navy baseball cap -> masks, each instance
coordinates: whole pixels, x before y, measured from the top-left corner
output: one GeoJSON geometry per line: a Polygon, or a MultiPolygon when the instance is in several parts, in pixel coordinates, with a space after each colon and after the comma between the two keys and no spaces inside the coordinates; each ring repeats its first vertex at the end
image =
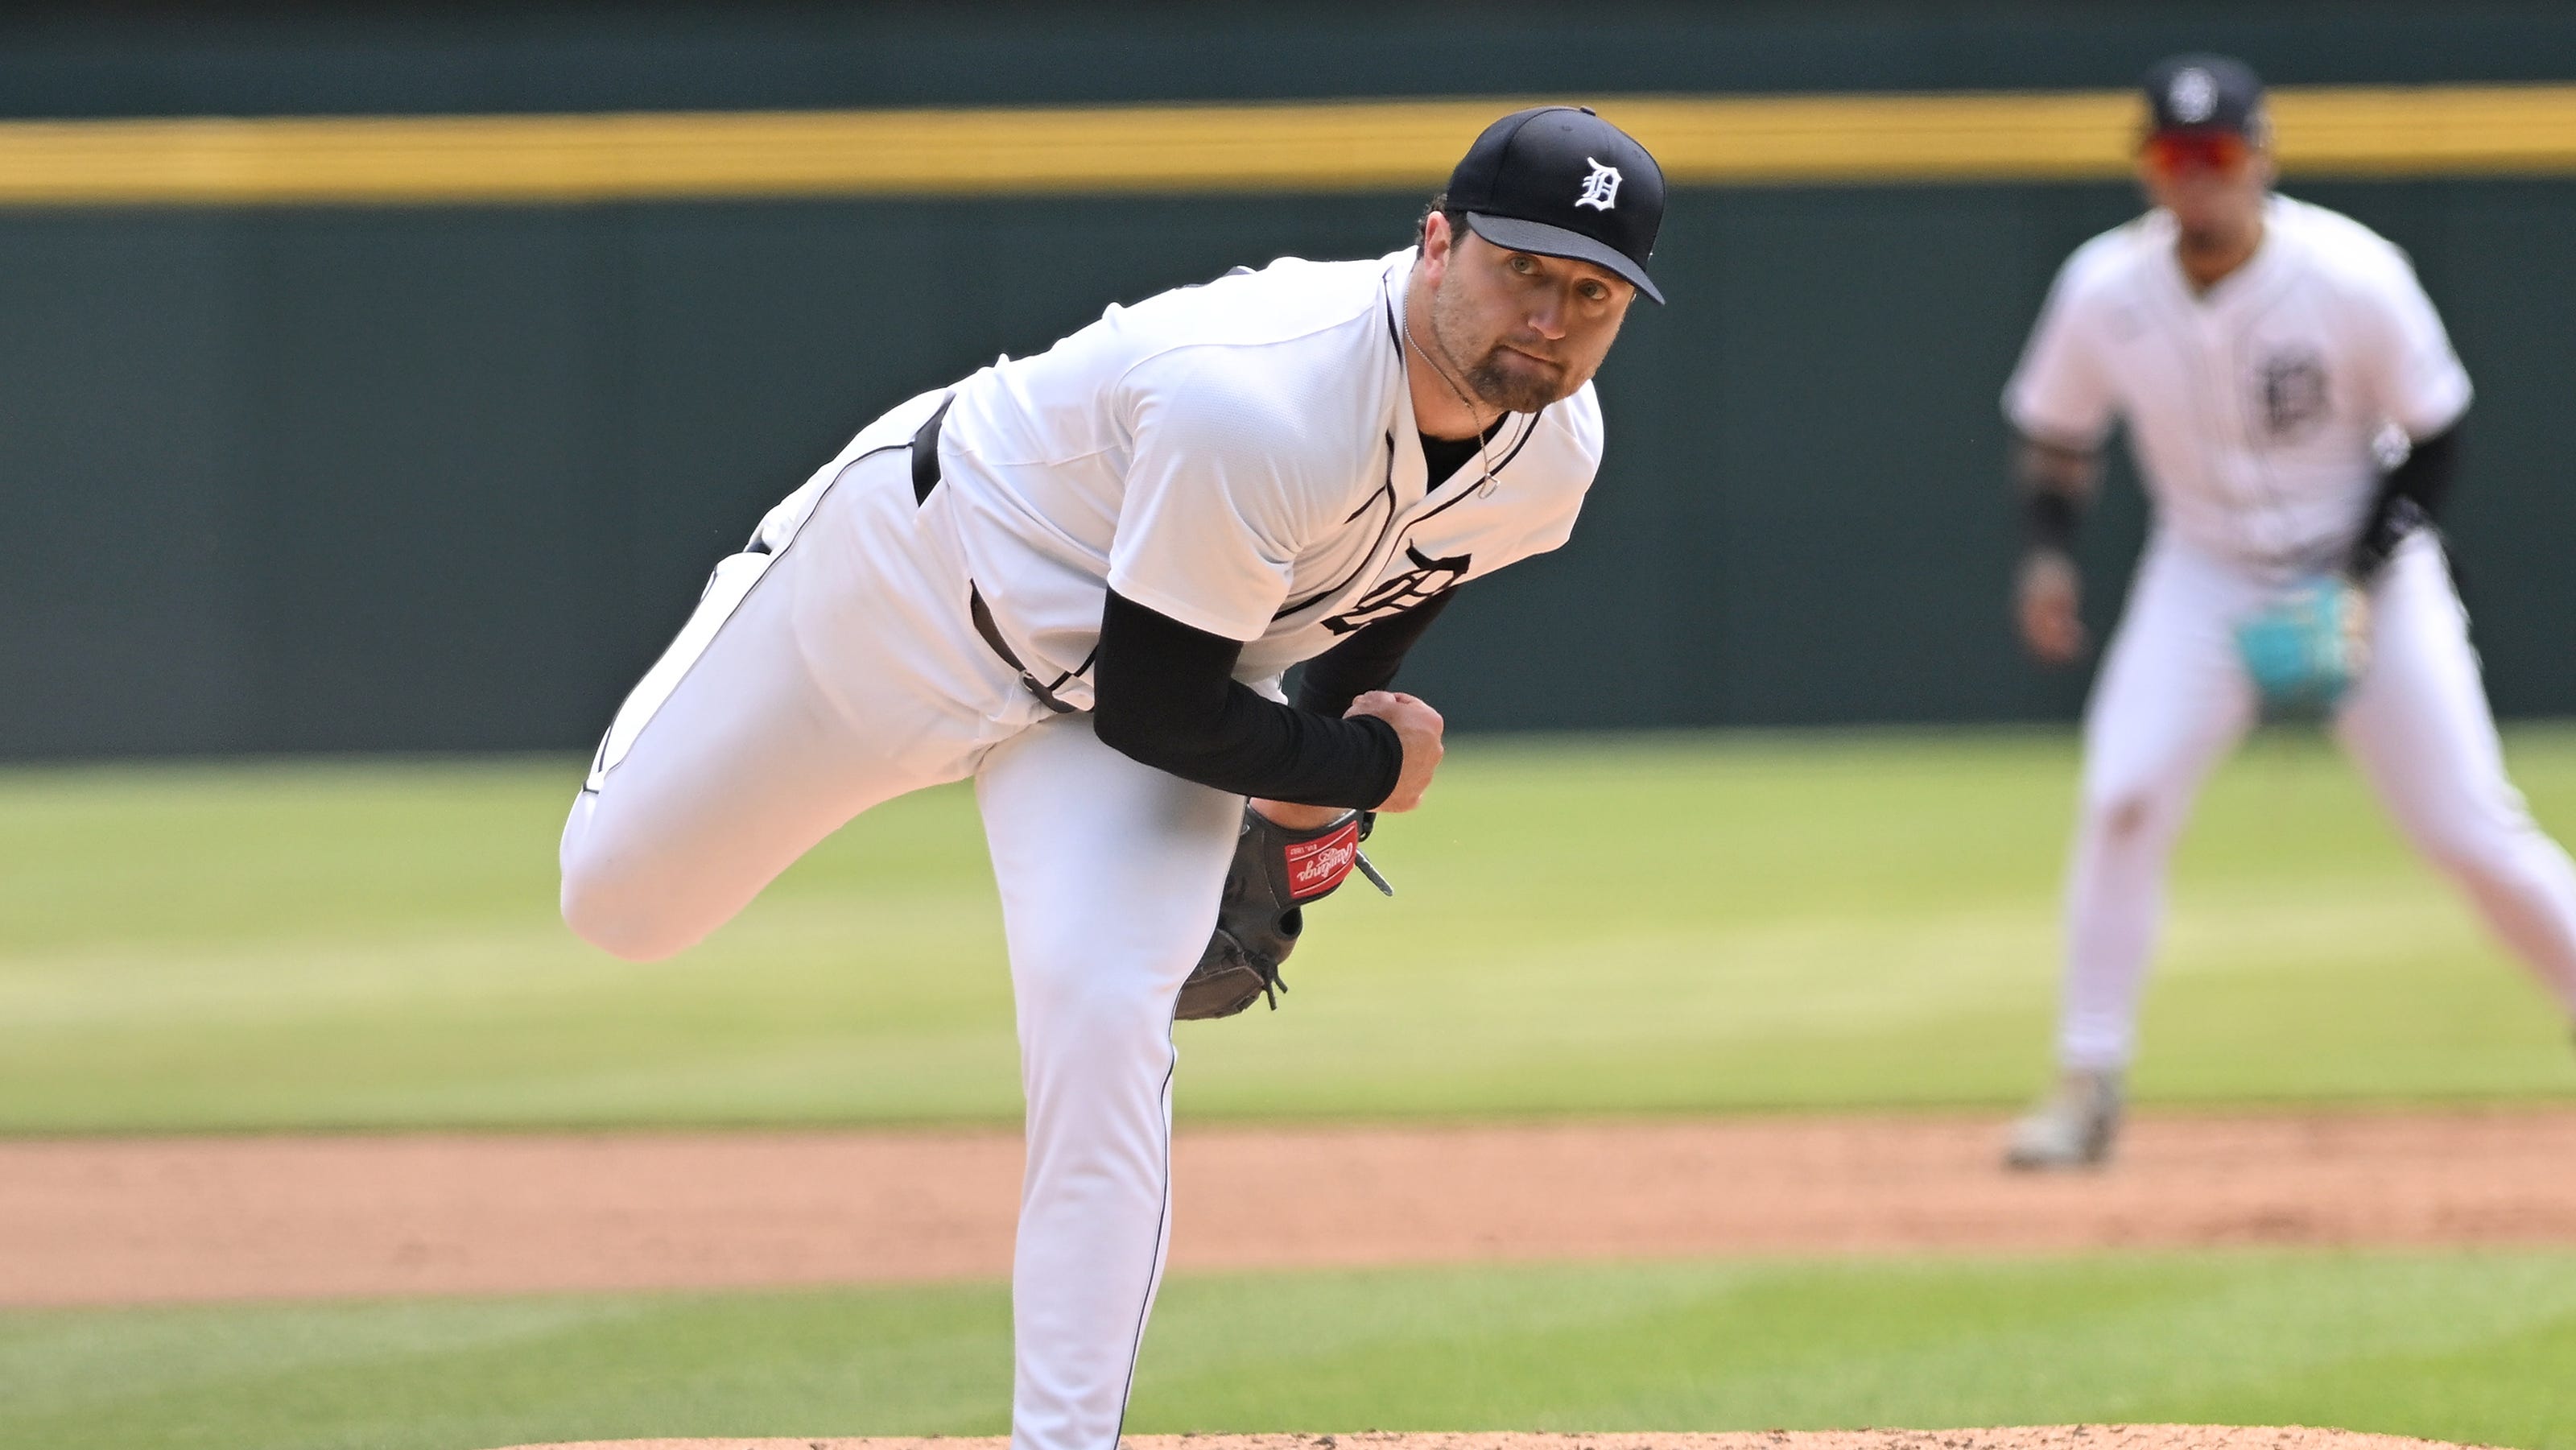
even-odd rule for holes
{"type": "Polygon", "coordinates": [[[1472,230],[1491,243],[1511,250],[1594,263],[1625,279],[1658,304],[1665,300],[1646,271],[1664,211],[1665,187],[1660,167],[1639,143],[1586,107],[1546,106],[1511,113],[1486,128],[1453,171],[1446,194],[1448,207],[1465,213],[1472,230]]]}
{"type": "Polygon", "coordinates": [[[2260,144],[2265,138],[2264,86],[2253,70],[2242,61],[2221,55],[2185,54],[2161,60],[2144,76],[2143,87],[2149,110],[2148,131],[2150,135],[2177,133],[2226,133],[2260,144]]]}

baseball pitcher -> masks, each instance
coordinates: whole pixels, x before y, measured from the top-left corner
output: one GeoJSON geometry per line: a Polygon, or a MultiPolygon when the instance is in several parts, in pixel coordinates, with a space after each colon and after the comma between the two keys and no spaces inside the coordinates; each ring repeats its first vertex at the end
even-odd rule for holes
{"type": "Polygon", "coordinates": [[[2152,504],[2154,531],[2086,711],[2081,802],[2065,903],[2067,936],[2057,1092],[2013,1130],[2007,1161],[2025,1169],[2097,1164],[2111,1151],[2171,851],[2205,775],[2264,715],[2324,717],[2413,846],[2460,885],[2492,928],[2576,1017],[2576,868],[2535,825],[2510,782],[2435,522],[2452,482],[2471,385],[2404,253],[2354,220],[2274,193],[2268,127],[2258,78],[2233,58],[2181,55],[2149,72],[2139,171],[2152,211],[2081,246],[2063,266],[2004,397],[2032,539],[2017,582],[2020,632],[2041,660],[2069,662],[2084,646],[2070,544],[2108,428],[2121,421],[2152,504]]]}
{"type": "Polygon", "coordinates": [[[1661,172],[1638,143],[1585,108],[1544,107],[1504,116],[1478,138],[1422,221],[1417,245],[1375,261],[1275,263],[1117,308],[1037,356],[1005,361],[888,411],[767,515],[744,550],[720,562],[693,617],[616,714],[573,807],[561,845],[563,916],[589,942],[639,961],[682,951],[734,915],[786,866],[858,813],[899,794],[971,776],[1001,897],[1022,1057],[1028,1152],[1013,1277],[1017,1450],[1112,1450],[1165,1256],[1174,1016],[1221,1015],[1270,990],[1299,911],[1355,865],[1363,813],[1416,808],[1443,753],[1440,715],[1389,686],[1409,648],[1461,585],[1566,541],[1601,452],[1593,378],[1637,294],[1662,300],[1646,269],[1664,208],[1661,172]],[[1309,662],[1293,707],[1278,681],[1298,661],[1309,662]]]}

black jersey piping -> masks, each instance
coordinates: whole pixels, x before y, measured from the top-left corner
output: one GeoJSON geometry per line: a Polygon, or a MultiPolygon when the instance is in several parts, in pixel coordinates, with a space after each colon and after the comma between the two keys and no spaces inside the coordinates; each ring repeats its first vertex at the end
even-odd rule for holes
{"type": "MultiPolygon", "coordinates": [[[[1440,515],[1477,494],[1482,483],[1482,478],[1476,484],[1458,489],[1451,498],[1405,522],[1403,532],[1407,532],[1415,525],[1440,515]]],[[[1496,463],[1487,477],[1497,476],[1515,458],[1535,432],[1539,414],[1528,415],[1531,420],[1500,463],[1496,463]]]]}
{"type": "Polygon", "coordinates": [[[1330,586],[1304,599],[1283,604],[1271,617],[1274,622],[1329,598],[1347,588],[1367,566],[1367,561],[1375,556],[1379,548],[1395,525],[1400,510],[1395,505],[1395,492],[1392,475],[1396,443],[1391,431],[1385,438],[1388,451],[1385,482],[1344,523],[1354,521],[1382,496],[1388,500],[1388,519],[1358,565],[1348,574],[1330,586]]]}
{"type": "Polygon", "coordinates": [[[1118,1419],[1111,1444],[1113,1450],[1123,1441],[1124,1424],[1131,1402],[1143,1335],[1158,1288],[1168,1231],[1171,1201],[1171,1134],[1169,1126],[1170,1095],[1177,1064],[1177,1046],[1172,1040],[1172,1025],[1165,1025],[1168,1058],[1157,1096],[1162,1106],[1162,1204],[1158,1211],[1153,1240],[1153,1258],[1149,1261],[1147,1281],[1131,1336],[1130,1361],[1121,1393],[1118,1419]]]}
{"type": "MultiPolygon", "coordinates": [[[[778,549],[773,551],[761,540],[759,527],[744,548],[728,558],[743,555],[774,555],[772,564],[763,567],[760,576],[754,579],[724,618],[708,636],[706,641],[664,698],[664,706],[676,694],[703,661],[725,629],[731,626],[751,597],[765,584],[801,536],[806,525],[851,468],[859,462],[883,453],[910,446],[908,442],[883,445],[863,451],[847,460],[816,495],[814,505],[778,549]]],[[[613,768],[605,765],[606,748],[617,724],[617,715],[623,713],[625,701],[622,697],[618,710],[604,729],[593,756],[591,767],[578,794],[594,795],[600,792],[613,768]],[[595,787],[589,783],[596,778],[602,785],[595,787]]],[[[637,729],[634,743],[640,743],[643,735],[660,712],[659,706],[637,729]]],[[[701,602],[712,588],[714,577],[711,571],[707,586],[702,588],[701,602]]],[[[632,696],[635,687],[630,687],[628,697],[632,696]]],[[[639,677],[637,688],[643,683],[639,677]]]]}
{"type": "MultiPolygon", "coordinates": [[[[1458,488],[1451,497],[1438,505],[1398,525],[1390,513],[1390,526],[1399,540],[1415,526],[1438,516],[1475,495],[1482,482],[1458,488]]],[[[1364,563],[1331,587],[1295,602],[1284,605],[1271,616],[1274,622],[1327,600],[1347,588],[1365,567],[1364,563]]],[[[1525,447],[1536,431],[1543,411],[1525,416],[1528,420],[1504,457],[1486,476],[1497,476],[1525,447]]],[[[1373,558],[1388,536],[1383,530],[1365,557],[1373,558]]],[[[1388,482],[1380,492],[1392,492],[1392,454],[1390,450],[1388,482]]],[[[1393,434],[1388,434],[1389,448],[1393,448],[1393,434]]]]}

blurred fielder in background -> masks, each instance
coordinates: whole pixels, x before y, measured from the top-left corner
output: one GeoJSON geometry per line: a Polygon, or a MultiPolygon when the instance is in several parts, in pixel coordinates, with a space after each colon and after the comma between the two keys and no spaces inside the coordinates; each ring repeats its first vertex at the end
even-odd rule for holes
{"type": "Polygon", "coordinates": [[[2031,651],[2052,664],[2074,660],[2084,646],[2071,541],[2111,423],[2122,421],[2154,510],[2153,535],[2087,709],[2080,808],[2066,897],[2066,956],[2056,1092],[2013,1130],[2007,1161],[2025,1169],[2097,1164],[2112,1149],[2170,854],[2204,776],[2265,715],[2324,715],[2414,847],[2459,882],[2490,925],[2576,1016],[2576,867],[2535,825],[2505,775],[2498,740],[2434,519],[2451,484],[2470,384],[2402,251],[2348,217],[2270,193],[2274,172],[2260,82],[2244,64],[2221,56],[2178,56],[2150,71],[2140,171],[2153,211],[2082,246],[2063,266],[2004,397],[2033,541],[2018,576],[2018,624],[2031,651]]]}

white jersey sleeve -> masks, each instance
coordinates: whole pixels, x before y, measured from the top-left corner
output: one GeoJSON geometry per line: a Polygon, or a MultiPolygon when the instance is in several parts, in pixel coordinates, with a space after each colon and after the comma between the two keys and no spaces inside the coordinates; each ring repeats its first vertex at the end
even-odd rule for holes
{"type": "Polygon", "coordinates": [[[2388,245],[2383,265],[2373,267],[2357,318],[2363,379],[2379,414],[2404,429],[2411,438],[2422,439],[2446,430],[2462,416],[2471,401],[2472,386],[2434,307],[2403,253],[2388,245]]]}
{"type": "Polygon", "coordinates": [[[2099,446],[2112,423],[2117,401],[2113,381],[2102,354],[2101,316],[2088,275],[2100,265],[2100,249],[2115,238],[2105,237],[2078,250],[2060,270],[2003,397],[2004,415],[2017,431],[2036,440],[2089,451],[2099,446]]]}
{"type": "Polygon", "coordinates": [[[1347,488],[1347,474],[1317,464],[1314,439],[1285,392],[1262,384],[1255,363],[1222,349],[1188,349],[1166,354],[1129,374],[1124,401],[1133,431],[1133,454],[1110,554],[1107,584],[1120,595],[1200,630],[1247,642],[1261,638],[1287,597],[1298,554],[1319,531],[1338,521],[1331,513],[1347,488]]]}

